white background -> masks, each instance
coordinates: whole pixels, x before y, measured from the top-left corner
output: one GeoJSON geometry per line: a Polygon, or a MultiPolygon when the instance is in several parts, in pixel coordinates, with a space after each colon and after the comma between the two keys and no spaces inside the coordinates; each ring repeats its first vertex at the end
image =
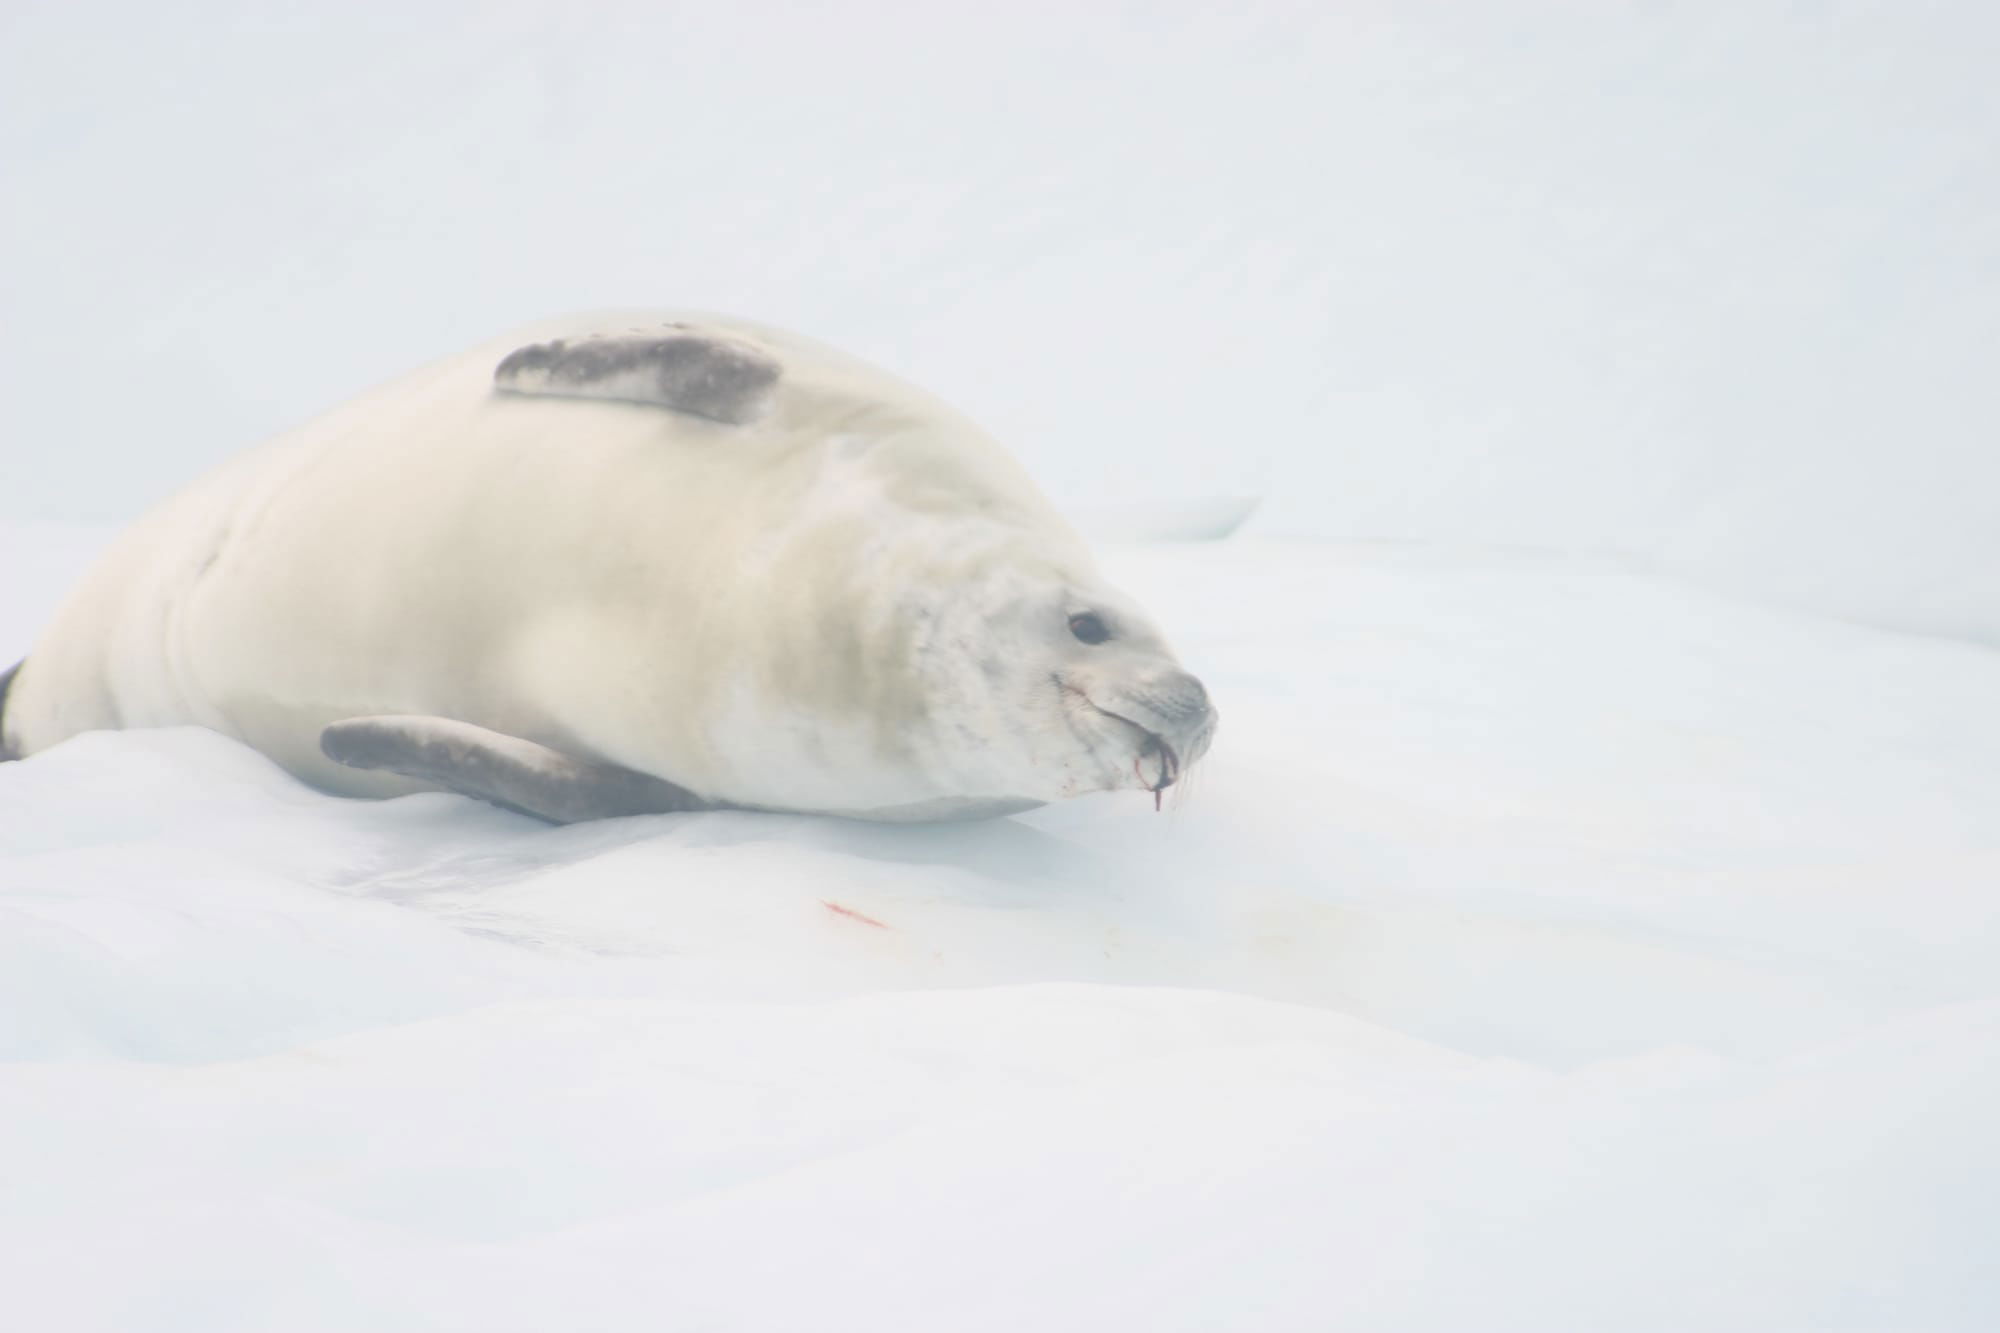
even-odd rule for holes
{"type": "Polygon", "coordinates": [[[1999,302],[2000,10],[1978,2],[1711,3],[877,4],[112,5],[13,1],[0,10],[0,444],[6,462],[0,513],[14,518],[123,519],[211,463],[415,364],[527,319],[581,306],[659,304],[728,310],[834,340],[939,391],[993,429],[1067,503],[1267,493],[1261,531],[1352,539],[1440,540],[1622,553],[1756,593],[1887,624],[2000,639],[1999,302]]]}

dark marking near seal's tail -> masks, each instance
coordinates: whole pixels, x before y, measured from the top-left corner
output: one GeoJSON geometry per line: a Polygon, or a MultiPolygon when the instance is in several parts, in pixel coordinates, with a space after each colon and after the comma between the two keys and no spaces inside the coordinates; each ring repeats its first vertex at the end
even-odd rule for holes
{"type": "Polygon", "coordinates": [[[25,661],[15,664],[0,675],[0,763],[18,759],[22,756],[13,751],[6,738],[5,714],[8,695],[16,677],[25,661]]]}
{"type": "Polygon", "coordinates": [[[620,766],[582,760],[530,741],[438,716],[382,716],[347,719],[327,725],[321,733],[321,750],[330,758],[348,767],[392,772],[557,824],[621,816],[718,808],[676,785],[620,766]]]}
{"type": "Polygon", "coordinates": [[[561,340],[524,346],[507,356],[496,369],[493,382],[500,391],[525,395],[605,399],[659,406],[727,424],[744,424],[756,418],[783,372],[776,358],[748,342],[668,325],[669,332],[626,335],[600,335],[573,342],[561,340]]]}

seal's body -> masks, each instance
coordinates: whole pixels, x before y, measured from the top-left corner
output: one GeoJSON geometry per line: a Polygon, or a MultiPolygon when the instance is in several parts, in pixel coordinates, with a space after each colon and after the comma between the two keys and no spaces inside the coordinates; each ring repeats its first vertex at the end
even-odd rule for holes
{"type": "Polygon", "coordinates": [[[88,729],[199,724],[243,740],[318,787],[360,797],[453,788],[556,819],[714,805],[915,818],[995,813],[1097,789],[1161,789],[1206,748],[1215,714],[1136,606],[1103,585],[1083,544],[1007,454],[952,410],[888,375],[803,339],[728,319],[650,314],[558,320],[472,350],[379,390],[231,463],[139,521],[91,571],[18,670],[0,720],[8,750],[26,756],[88,729]]]}

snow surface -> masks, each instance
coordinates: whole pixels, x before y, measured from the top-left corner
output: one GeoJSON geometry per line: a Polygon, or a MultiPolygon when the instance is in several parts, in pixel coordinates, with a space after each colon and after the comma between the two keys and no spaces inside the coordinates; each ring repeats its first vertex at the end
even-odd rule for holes
{"type": "Polygon", "coordinates": [[[276,6],[257,0],[9,0],[0,11],[0,455],[0,517],[123,520],[200,469],[392,376],[525,321],[572,309],[643,304],[720,309],[819,336],[924,384],[990,427],[1068,505],[1265,494],[1256,531],[1346,539],[1469,542],[1622,554],[1792,605],[1999,643],[2000,352],[2000,8],[1986,0],[1454,0],[971,4],[443,0],[276,6]]]}
{"type": "MultiPolygon", "coordinates": [[[[555,829],[447,795],[353,803],[310,792],[246,749],[200,730],[90,735],[0,771],[0,1267],[8,1326],[44,1330],[1149,1329],[1988,1329],[2000,1324],[2000,893],[2000,652],[1765,609],[1603,563],[1501,552],[1250,540],[1116,550],[1110,570],[1170,624],[1225,715],[1214,754],[1161,816],[1141,796],[1093,798],[1000,822],[916,829],[744,814],[661,816],[555,829]]],[[[101,533],[0,528],[9,570],[0,644],[18,643],[101,533]]]]}

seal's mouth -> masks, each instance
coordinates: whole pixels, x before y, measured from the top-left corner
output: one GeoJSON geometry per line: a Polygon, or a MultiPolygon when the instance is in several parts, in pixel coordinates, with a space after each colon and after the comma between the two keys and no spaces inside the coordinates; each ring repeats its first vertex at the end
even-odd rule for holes
{"type": "MultiPolygon", "coordinates": [[[[1148,731],[1140,753],[1134,760],[1134,771],[1142,785],[1147,785],[1143,767],[1148,757],[1158,760],[1157,780],[1148,787],[1154,796],[1156,812],[1161,809],[1163,791],[1175,783],[1180,776],[1182,767],[1180,758],[1172,746],[1159,734],[1148,731]]],[[[1118,718],[1132,726],[1128,719],[1118,718]]]]}
{"type": "Polygon", "coordinates": [[[1173,745],[1162,735],[1133,720],[1091,703],[1090,707],[1100,714],[1137,732],[1142,739],[1132,763],[1133,772],[1141,787],[1154,795],[1156,812],[1162,808],[1162,793],[1178,780],[1182,772],[1182,760],[1173,745]],[[1148,781],[1147,770],[1148,764],[1155,765],[1152,779],[1148,781]]]}
{"type": "Polygon", "coordinates": [[[1137,721],[1104,708],[1091,700],[1085,691],[1058,677],[1051,677],[1063,694],[1094,713],[1136,733],[1138,744],[1132,762],[1132,771],[1140,787],[1154,794],[1156,811],[1162,807],[1162,793],[1180,779],[1184,771],[1184,763],[1180,754],[1164,735],[1137,721]],[[1149,780],[1149,766],[1153,771],[1149,780]]]}

